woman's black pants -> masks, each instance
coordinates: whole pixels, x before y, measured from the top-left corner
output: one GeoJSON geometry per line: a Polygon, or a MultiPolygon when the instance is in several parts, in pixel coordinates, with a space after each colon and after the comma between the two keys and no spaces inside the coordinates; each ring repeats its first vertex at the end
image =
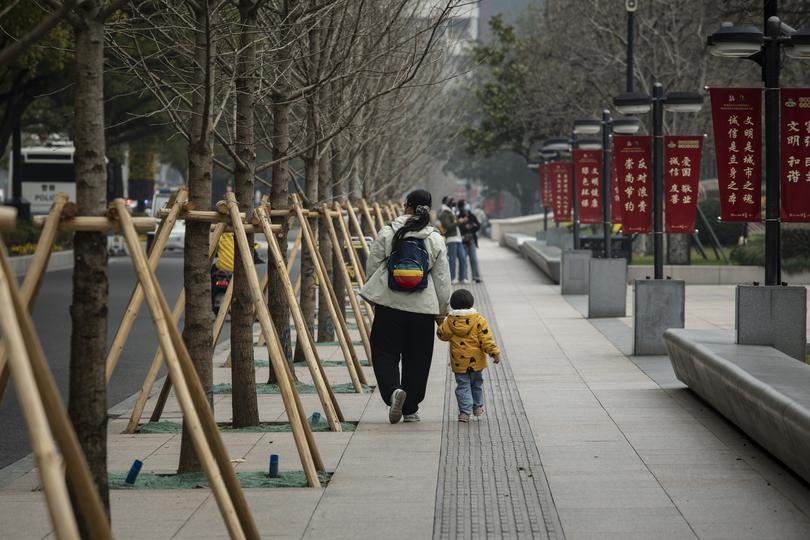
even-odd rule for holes
{"type": "Polygon", "coordinates": [[[390,406],[391,394],[398,388],[404,389],[408,395],[403,408],[403,414],[416,414],[419,405],[424,398],[432,359],[435,331],[435,315],[408,312],[378,305],[375,309],[374,320],[371,335],[371,344],[374,370],[380,394],[385,403],[390,406]],[[402,372],[400,377],[400,361],[402,365],[402,372]]]}

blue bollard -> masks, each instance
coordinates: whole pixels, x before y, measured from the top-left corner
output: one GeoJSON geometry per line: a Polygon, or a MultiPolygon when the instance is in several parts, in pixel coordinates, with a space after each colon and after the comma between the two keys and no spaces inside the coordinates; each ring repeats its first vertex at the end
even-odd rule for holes
{"type": "Polygon", "coordinates": [[[279,475],[278,471],[279,465],[279,456],[276,454],[271,454],[270,458],[269,471],[269,475],[267,475],[271,478],[277,478],[279,475]]]}
{"type": "Polygon", "coordinates": [[[126,483],[132,485],[134,484],[138,476],[143,464],[141,460],[135,460],[132,465],[125,480],[126,483]]]}
{"type": "Polygon", "coordinates": [[[312,427],[316,426],[320,423],[321,417],[320,413],[318,412],[314,412],[311,417],[310,422],[312,427]]]}

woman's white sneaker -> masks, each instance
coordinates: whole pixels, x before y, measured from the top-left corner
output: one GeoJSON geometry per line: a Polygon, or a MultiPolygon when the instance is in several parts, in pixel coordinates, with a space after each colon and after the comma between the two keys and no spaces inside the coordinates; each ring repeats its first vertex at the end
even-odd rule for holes
{"type": "Polygon", "coordinates": [[[406,392],[402,389],[397,389],[392,393],[391,400],[391,405],[389,411],[389,419],[390,423],[395,424],[399,422],[402,418],[402,408],[407,396],[406,392]]]}

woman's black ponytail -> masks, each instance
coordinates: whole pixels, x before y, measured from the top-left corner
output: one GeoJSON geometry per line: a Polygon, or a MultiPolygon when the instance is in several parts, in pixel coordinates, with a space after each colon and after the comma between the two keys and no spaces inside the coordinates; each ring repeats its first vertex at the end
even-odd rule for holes
{"type": "Polygon", "coordinates": [[[409,193],[406,199],[406,207],[413,209],[413,214],[399,230],[397,230],[394,236],[392,246],[392,252],[397,250],[402,240],[407,233],[421,230],[430,224],[430,212],[432,204],[432,198],[429,192],[420,188],[409,193]]]}

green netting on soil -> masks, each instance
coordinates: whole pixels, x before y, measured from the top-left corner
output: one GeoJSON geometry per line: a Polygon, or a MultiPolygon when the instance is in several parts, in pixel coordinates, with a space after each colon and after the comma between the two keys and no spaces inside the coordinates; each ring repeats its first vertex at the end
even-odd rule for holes
{"type": "MultiPolygon", "coordinates": [[[[140,473],[133,485],[125,483],[127,473],[108,473],[109,489],[186,489],[205,488],[209,487],[208,477],[203,473],[194,473],[161,475],[152,473],[140,473]]],[[[243,488],[274,488],[307,487],[307,481],[303,471],[282,471],[277,478],[269,478],[265,472],[237,472],[237,478],[243,488]]],[[[327,485],[333,474],[328,472],[319,472],[318,475],[323,487],[327,485]]]]}
{"type": "MultiPolygon", "coordinates": [[[[278,385],[274,384],[261,383],[256,385],[256,390],[257,394],[281,394],[278,385]]],[[[352,383],[332,384],[332,389],[334,393],[355,393],[352,383]]],[[[296,387],[299,394],[317,394],[316,389],[314,385],[296,382],[296,387]]],[[[213,391],[214,394],[232,394],[232,385],[229,383],[214,384],[213,391]]],[[[363,384],[363,393],[371,393],[372,387],[363,384]]]]}
{"type": "MultiPolygon", "coordinates": [[[[341,367],[345,366],[345,362],[341,360],[339,361],[328,360],[326,361],[322,361],[323,367],[341,367]]],[[[255,367],[269,367],[270,363],[266,360],[255,360],[255,367]]],[[[368,360],[359,360],[361,366],[369,366],[368,360]]],[[[298,364],[302,366],[305,366],[305,364],[298,364]]]]}
{"type": "MultiPolygon", "coordinates": [[[[341,361],[333,360],[322,361],[323,367],[343,367],[346,365],[344,361],[340,360],[341,361]]],[[[369,362],[366,360],[359,360],[360,366],[369,366],[369,362]]]]}
{"type": "MultiPolygon", "coordinates": [[[[221,432],[292,432],[291,424],[284,422],[270,422],[268,423],[262,423],[258,426],[252,426],[240,428],[232,428],[229,424],[219,423],[218,426],[221,432]]],[[[182,430],[182,423],[169,421],[160,421],[158,422],[150,422],[139,425],[138,433],[146,434],[180,433],[182,430]]],[[[328,424],[323,419],[317,424],[313,426],[310,420],[311,430],[317,432],[326,432],[330,431],[328,424]]],[[[352,432],[356,430],[356,424],[344,421],[341,425],[343,432],[352,432]]]]}
{"type": "MultiPolygon", "coordinates": [[[[328,341],[326,342],[317,342],[316,345],[319,346],[340,346],[339,342],[335,341],[328,341]]],[[[356,346],[360,346],[364,345],[362,341],[353,341],[352,344],[356,346]]]]}

